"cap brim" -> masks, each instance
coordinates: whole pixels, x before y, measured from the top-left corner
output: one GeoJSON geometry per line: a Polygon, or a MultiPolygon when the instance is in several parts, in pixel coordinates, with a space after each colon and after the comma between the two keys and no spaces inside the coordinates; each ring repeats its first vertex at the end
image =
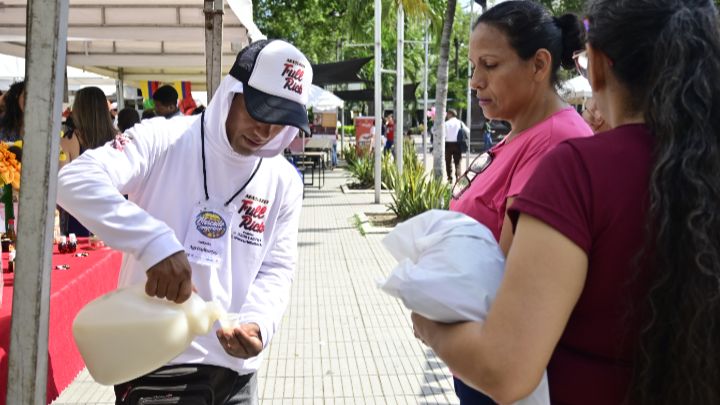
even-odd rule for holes
{"type": "Polygon", "coordinates": [[[258,121],[271,124],[293,126],[309,135],[310,131],[308,117],[306,108],[301,104],[279,97],[270,95],[253,88],[248,85],[243,83],[243,91],[246,107],[251,117],[258,121]]]}

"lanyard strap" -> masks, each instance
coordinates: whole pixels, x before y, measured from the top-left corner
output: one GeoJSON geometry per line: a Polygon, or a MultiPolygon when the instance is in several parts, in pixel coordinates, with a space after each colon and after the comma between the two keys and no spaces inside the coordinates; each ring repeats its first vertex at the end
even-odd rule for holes
{"type": "MultiPolygon", "coordinates": [[[[209,196],[207,184],[207,172],[206,168],[205,147],[205,141],[204,118],[205,111],[203,111],[201,115],[201,136],[202,162],[203,182],[204,190],[206,201],[209,200],[209,196]]],[[[255,176],[261,165],[263,158],[260,158],[249,178],[238,191],[233,194],[224,205],[227,206],[248,186],[255,176]]]]}

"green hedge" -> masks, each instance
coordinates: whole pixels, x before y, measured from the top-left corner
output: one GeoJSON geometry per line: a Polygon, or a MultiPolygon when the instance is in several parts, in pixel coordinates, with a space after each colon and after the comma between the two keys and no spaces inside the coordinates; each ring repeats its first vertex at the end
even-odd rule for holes
{"type": "MultiPolygon", "coordinates": [[[[387,207],[391,212],[395,213],[401,222],[430,209],[448,209],[451,195],[451,186],[444,182],[436,180],[431,176],[425,173],[424,167],[420,162],[411,139],[405,139],[403,153],[403,171],[402,176],[398,175],[397,166],[391,154],[385,152],[382,157],[381,168],[381,176],[383,188],[393,190],[392,201],[387,207]]],[[[354,146],[349,145],[343,151],[343,157],[348,164],[348,169],[355,180],[353,188],[372,188],[374,184],[374,153],[368,153],[358,156],[354,146]]]]}

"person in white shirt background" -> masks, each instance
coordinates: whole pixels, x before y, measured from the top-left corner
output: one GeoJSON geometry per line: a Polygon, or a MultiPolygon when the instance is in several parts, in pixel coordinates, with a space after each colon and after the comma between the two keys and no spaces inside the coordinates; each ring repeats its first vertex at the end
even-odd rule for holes
{"type": "Polygon", "coordinates": [[[306,106],[312,80],[312,68],[306,57],[294,46],[281,40],[256,41],[239,53],[230,73],[221,83],[206,111],[200,116],[144,120],[104,146],[87,152],[59,172],[58,203],[110,246],[125,252],[118,287],[144,282],[146,294],[180,303],[188,299],[193,290],[207,301],[213,300],[229,313],[239,313],[239,325],[233,330],[218,329],[216,333],[197,337],[185,352],[157,371],[115,387],[117,404],[134,404],[157,395],[201,404],[200,398],[215,398],[213,404],[257,404],[256,372],[260,366],[261,355],[276,332],[289,299],[290,288],[296,264],[299,217],[302,201],[302,183],[281,153],[301,130],[310,133],[306,106]],[[172,386],[185,386],[184,390],[172,391],[172,386]]]}
{"type": "Polygon", "coordinates": [[[448,182],[453,183],[462,174],[461,170],[461,151],[458,142],[458,133],[463,124],[457,117],[457,112],[453,109],[448,109],[447,114],[447,119],[445,122],[446,135],[445,144],[445,157],[446,173],[448,182]],[[455,172],[454,173],[454,181],[452,169],[453,165],[450,163],[454,163],[455,172]]]}

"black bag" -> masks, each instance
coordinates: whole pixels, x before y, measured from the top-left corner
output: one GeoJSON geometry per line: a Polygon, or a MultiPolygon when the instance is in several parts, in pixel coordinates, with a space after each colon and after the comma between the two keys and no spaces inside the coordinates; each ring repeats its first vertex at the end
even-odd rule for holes
{"type": "Polygon", "coordinates": [[[178,366],[166,366],[146,375],[126,383],[115,386],[116,400],[116,405],[213,405],[218,401],[225,401],[238,377],[237,373],[232,370],[221,367],[202,365],[180,365],[178,366]]]}
{"type": "Polygon", "coordinates": [[[468,142],[468,134],[465,125],[461,125],[460,129],[458,131],[457,140],[460,152],[463,153],[467,152],[469,147],[468,142]]]}

